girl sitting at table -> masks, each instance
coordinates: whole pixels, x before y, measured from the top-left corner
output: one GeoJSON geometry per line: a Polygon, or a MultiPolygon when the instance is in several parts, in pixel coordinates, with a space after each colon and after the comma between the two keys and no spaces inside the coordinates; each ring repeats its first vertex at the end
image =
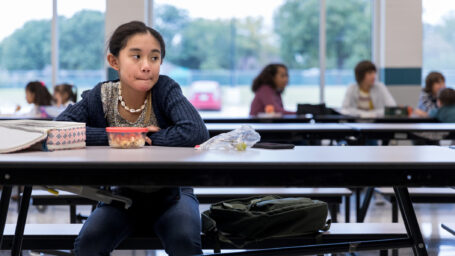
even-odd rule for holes
{"type": "Polygon", "coordinates": [[[428,116],[428,113],[432,110],[437,108],[437,99],[439,91],[446,88],[445,79],[442,73],[438,72],[430,72],[425,79],[425,88],[421,92],[417,109],[415,109],[414,114],[418,116],[424,117],[428,116]]]}
{"type": "Polygon", "coordinates": [[[65,107],[65,109],[68,105],[73,104],[77,101],[77,90],[75,86],[74,85],[63,83],[65,84],[60,84],[55,86],[54,89],[53,97],[55,104],[55,106],[60,107],[65,107]]]}
{"type": "MultiPolygon", "coordinates": [[[[51,106],[52,102],[52,96],[49,92],[46,86],[43,82],[39,81],[32,81],[27,84],[25,88],[26,100],[28,104],[33,104],[32,109],[27,113],[22,113],[21,116],[38,117],[42,117],[42,108],[46,106],[51,106]]],[[[16,108],[16,112],[21,111],[21,107],[19,104],[16,108]]]]}
{"type": "Polygon", "coordinates": [[[252,91],[256,94],[251,104],[250,113],[251,116],[256,116],[260,113],[268,113],[291,114],[295,114],[295,112],[288,111],[284,109],[281,96],[287,86],[289,78],[287,67],[283,64],[268,64],[254,80],[252,86],[252,91]]]}
{"type": "MultiPolygon", "coordinates": [[[[173,79],[160,74],[160,66],[165,56],[165,44],[160,33],[141,22],[133,21],[118,27],[109,40],[107,62],[119,73],[119,80],[102,82],[89,91],[83,92],[81,101],[68,107],[55,120],[85,122],[87,126],[86,135],[86,145],[108,145],[108,139],[105,128],[110,126],[119,127],[148,127],[147,142],[153,145],[192,147],[203,142],[209,138],[208,132],[199,114],[183,95],[180,87],[173,79]]],[[[132,198],[133,204],[127,211],[123,205],[101,203],[86,221],[75,242],[75,255],[108,255],[127,237],[136,232],[147,232],[151,235],[156,234],[162,242],[166,252],[170,255],[190,255],[202,253],[200,235],[201,227],[198,203],[192,188],[160,188],[144,187],[112,187],[113,193],[132,198]]]]}
{"type": "Polygon", "coordinates": [[[53,118],[57,116],[65,110],[67,106],[68,106],[75,103],[77,99],[77,90],[73,85],[67,84],[59,84],[61,85],[56,85],[54,88],[53,99],[54,105],[50,107],[46,107],[42,108],[42,113],[43,115],[47,115],[49,118],[53,118]]]}

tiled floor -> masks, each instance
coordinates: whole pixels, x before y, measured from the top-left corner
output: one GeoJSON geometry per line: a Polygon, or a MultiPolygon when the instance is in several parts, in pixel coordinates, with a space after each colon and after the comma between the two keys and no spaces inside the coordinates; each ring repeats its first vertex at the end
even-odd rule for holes
{"type": "MultiPolygon", "coordinates": [[[[455,236],[453,236],[440,227],[440,223],[452,223],[455,228],[455,205],[445,204],[416,204],[415,208],[428,249],[429,255],[455,255],[455,236]]],[[[29,212],[27,223],[69,223],[69,207],[63,206],[50,206],[43,212],[38,211],[37,207],[31,206],[29,212]]],[[[366,218],[366,222],[391,222],[391,205],[386,202],[383,204],[377,204],[374,200],[370,207],[368,214],[366,218]]],[[[167,255],[162,252],[140,251],[115,251],[112,255],[121,256],[138,256],[167,255]]],[[[11,202],[7,223],[15,223],[17,216],[17,202],[11,202]]],[[[89,214],[91,208],[87,206],[80,206],[77,211],[83,214],[89,214]]],[[[413,255],[412,249],[400,249],[399,255],[413,255]]],[[[378,252],[362,252],[355,255],[379,255],[378,252]]],[[[9,255],[9,251],[0,251],[0,256],[9,255]]],[[[355,220],[355,212],[351,210],[351,220],[355,220]]],[[[344,212],[340,212],[339,220],[344,220],[344,212]]],[[[352,204],[350,209],[354,209],[354,197],[351,200],[352,204]]],[[[27,251],[22,255],[26,256],[32,254],[27,251]]],[[[206,206],[201,206],[202,210],[206,209],[206,206]]],[[[342,211],[345,207],[341,207],[342,211]]]]}

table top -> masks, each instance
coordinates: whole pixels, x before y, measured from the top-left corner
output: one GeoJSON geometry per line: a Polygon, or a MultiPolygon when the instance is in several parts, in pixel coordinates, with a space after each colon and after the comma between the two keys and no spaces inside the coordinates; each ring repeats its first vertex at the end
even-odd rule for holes
{"type": "MultiPolygon", "coordinates": [[[[368,118],[351,116],[341,115],[323,115],[319,116],[297,115],[284,115],[280,117],[262,117],[240,116],[224,116],[216,117],[212,116],[208,117],[203,117],[204,123],[308,123],[312,122],[321,123],[343,123],[347,122],[352,123],[360,122],[373,123],[433,123],[438,122],[436,119],[427,117],[382,117],[368,118]]],[[[53,120],[53,118],[47,117],[24,116],[12,115],[0,115],[0,120],[19,120],[23,119],[44,120],[53,120]]]]}
{"type": "Polygon", "coordinates": [[[3,120],[52,120],[54,119],[50,117],[46,117],[30,116],[12,115],[4,115],[0,114],[0,121],[3,120]]]}
{"type": "Polygon", "coordinates": [[[356,130],[344,124],[330,123],[250,123],[246,124],[224,123],[207,123],[206,125],[207,129],[211,132],[221,132],[233,130],[239,128],[243,125],[249,125],[254,129],[259,132],[265,132],[288,131],[303,131],[310,132],[337,131],[345,131],[347,132],[356,130]]]}
{"type": "Polygon", "coordinates": [[[333,131],[346,132],[370,132],[374,131],[383,132],[451,132],[455,131],[455,123],[250,123],[246,124],[226,123],[209,123],[205,125],[210,132],[220,132],[229,131],[238,128],[242,125],[249,125],[259,132],[268,132],[287,131],[291,132],[295,131],[312,132],[329,132],[333,131]]]}
{"type": "Polygon", "coordinates": [[[291,150],[277,150],[249,149],[243,152],[214,150],[201,151],[190,148],[178,148],[153,146],[140,149],[123,150],[106,147],[88,147],[84,149],[49,152],[25,152],[0,155],[0,182],[14,184],[48,184],[58,185],[81,184],[113,184],[183,186],[226,186],[249,187],[292,186],[296,187],[307,186],[333,186],[337,187],[356,186],[394,186],[398,185],[415,186],[455,186],[455,150],[446,147],[428,146],[313,146],[297,147],[291,150]]]}
{"type": "MultiPolygon", "coordinates": [[[[427,196],[431,197],[436,196],[448,196],[453,197],[455,194],[455,189],[451,188],[409,188],[409,193],[413,196],[427,196]]],[[[387,187],[378,187],[380,188],[375,188],[375,190],[382,194],[387,195],[395,195],[393,188],[387,187]]]]}
{"type": "Polygon", "coordinates": [[[252,117],[248,116],[232,117],[203,117],[204,123],[307,123],[313,121],[320,123],[328,123],[351,122],[366,122],[373,123],[377,122],[384,123],[429,123],[438,122],[435,118],[421,117],[383,117],[367,118],[351,116],[341,115],[322,115],[318,116],[300,115],[284,115],[281,117],[252,117]]]}
{"type": "Polygon", "coordinates": [[[135,165],[185,165],[188,169],[192,165],[212,165],[216,164],[231,165],[254,165],[258,164],[279,165],[285,166],[290,164],[305,165],[320,165],[367,164],[373,165],[378,164],[432,164],[436,165],[446,163],[455,164],[455,150],[446,147],[430,146],[298,146],[293,149],[280,150],[250,149],[243,151],[203,150],[196,150],[192,148],[174,147],[147,146],[139,149],[116,149],[108,147],[88,147],[84,149],[64,150],[49,152],[37,151],[6,154],[0,154],[0,168],[15,168],[15,166],[32,165],[86,164],[84,165],[101,164],[111,167],[122,164],[135,165]]]}
{"type": "Polygon", "coordinates": [[[399,131],[428,132],[434,132],[432,131],[441,132],[451,132],[455,131],[455,123],[347,123],[343,125],[345,125],[361,132],[369,131],[367,132],[376,131],[381,132],[386,131],[401,132],[399,131]]]}

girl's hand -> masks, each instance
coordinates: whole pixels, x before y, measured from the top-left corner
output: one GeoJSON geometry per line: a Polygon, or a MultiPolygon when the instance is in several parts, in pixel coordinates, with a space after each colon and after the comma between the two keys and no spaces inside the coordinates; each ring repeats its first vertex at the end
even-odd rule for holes
{"type": "Polygon", "coordinates": [[[161,129],[159,127],[155,126],[152,125],[152,126],[145,127],[148,129],[148,132],[157,132],[161,129]]]}
{"type": "Polygon", "coordinates": [[[413,112],[414,115],[420,117],[428,117],[428,113],[419,109],[415,109],[413,112]]]}
{"type": "Polygon", "coordinates": [[[15,112],[17,112],[21,110],[21,106],[19,105],[17,105],[15,109],[15,112]]]}
{"type": "MultiPolygon", "coordinates": [[[[148,132],[157,132],[161,129],[159,127],[155,126],[150,126],[146,127],[148,130],[148,132]]],[[[152,145],[152,142],[150,138],[146,136],[145,139],[146,143],[150,145],[152,145]]]]}

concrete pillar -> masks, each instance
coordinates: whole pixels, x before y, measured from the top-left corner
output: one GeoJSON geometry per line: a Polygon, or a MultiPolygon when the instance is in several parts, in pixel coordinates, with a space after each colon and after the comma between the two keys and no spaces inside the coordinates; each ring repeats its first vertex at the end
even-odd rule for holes
{"type": "MultiPolygon", "coordinates": [[[[134,20],[141,21],[151,26],[152,20],[153,4],[153,0],[106,0],[105,27],[105,41],[107,47],[107,42],[114,31],[119,25],[129,22],[134,20]]],[[[107,72],[107,76],[109,80],[116,79],[118,76],[116,71],[110,68],[106,61],[107,72]]]]}
{"type": "Polygon", "coordinates": [[[373,58],[379,69],[380,79],[389,89],[399,105],[407,105],[415,107],[417,105],[419,94],[421,90],[422,64],[423,47],[422,6],[422,0],[374,0],[373,39],[373,58]]]}

